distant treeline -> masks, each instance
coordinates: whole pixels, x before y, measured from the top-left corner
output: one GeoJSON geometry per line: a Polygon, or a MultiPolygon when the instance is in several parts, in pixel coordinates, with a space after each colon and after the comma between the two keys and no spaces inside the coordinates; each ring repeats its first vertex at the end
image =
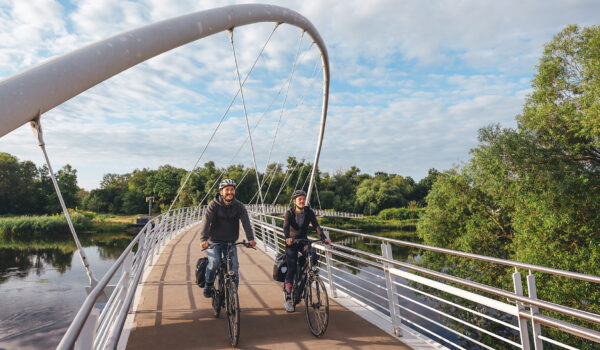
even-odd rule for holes
{"type": "MultiPolygon", "coordinates": [[[[146,197],[153,196],[155,212],[166,211],[175,198],[178,190],[184,182],[188,171],[165,164],[157,169],[143,169],[124,174],[109,173],[104,175],[99,188],[87,192],[77,187],[77,171],[67,165],[57,172],[57,179],[67,207],[89,210],[99,213],[136,214],[148,212],[146,197]]],[[[416,208],[424,206],[426,197],[439,172],[434,169],[430,170],[428,176],[417,182],[410,177],[377,172],[373,175],[362,174],[359,168],[352,166],[346,171],[339,171],[333,174],[318,171],[316,175],[316,187],[311,200],[313,207],[374,215],[387,208],[406,207],[416,208]]],[[[7,153],[0,153],[0,215],[47,214],[59,213],[61,209],[49,176],[48,169],[44,166],[38,168],[30,161],[21,162],[15,157],[7,153]]],[[[239,183],[235,196],[244,203],[257,203],[259,199],[255,171],[240,165],[232,165],[225,169],[216,167],[214,162],[210,161],[195,169],[177,200],[175,207],[192,206],[209,202],[216,193],[219,179],[230,178],[239,183]]],[[[259,178],[263,181],[262,192],[265,203],[288,205],[291,194],[297,187],[307,190],[312,164],[289,157],[286,165],[274,163],[269,165],[265,173],[259,173],[259,178]]]]}

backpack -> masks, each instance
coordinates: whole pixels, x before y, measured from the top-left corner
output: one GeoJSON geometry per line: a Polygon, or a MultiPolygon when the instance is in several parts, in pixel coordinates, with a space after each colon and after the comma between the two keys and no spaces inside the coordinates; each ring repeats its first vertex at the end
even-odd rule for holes
{"type": "Polygon", "coordinates": [[[276,256],[274,265],[273,270],[273,279],[279,282],[283,282],[285,281],[285,277],[287,270],[286,256],[285,253],[278,253],[276,256]]]}
{"type": "Polygon", "coordinates": [[[205,276],[206,270],[208,263],[208,259],[207,257],[203,257],[198,259],[195,272],[196,274],[196,283],[199,287],[203,288],[205,285],[205,276]]]}

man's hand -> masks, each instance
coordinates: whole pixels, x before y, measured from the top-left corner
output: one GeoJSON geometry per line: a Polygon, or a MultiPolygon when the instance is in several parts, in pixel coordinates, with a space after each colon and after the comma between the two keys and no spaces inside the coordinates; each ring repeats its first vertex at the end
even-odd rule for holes
{"type": "Polygon", "coordinates": [[[293,238],[286,238],[286,244],[289,246],[293,245],[292,244],[293,238]]]}
{"type": "Polygon", "coordinates": [[[201,244],[202,249],[207,249],[209,244],[208,241],[203,241],[201,244]]]}
{"type": "Polygon", "coordinates": [[[250,247],[254,248],[256,245],[256,241],[252,240],[248,242],[250,246],[250,247]]]}
{"type": "Polygon", "coordinates": [[[326,238],[325,241],[328,245],[331,245],[331,239],[330,238],[326,238]]]}

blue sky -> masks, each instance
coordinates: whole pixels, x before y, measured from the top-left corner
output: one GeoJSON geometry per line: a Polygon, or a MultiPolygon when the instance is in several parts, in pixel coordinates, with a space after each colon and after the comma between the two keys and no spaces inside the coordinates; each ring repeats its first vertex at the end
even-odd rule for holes
{"type": "MultiPolygon", "coordinates": [[[[331,173],[356,165],[364,172],[384,171],[421,179],[430,168],[447,169],[469,160],[469,149],[477,146],[477,129],[494,122],[511,128],[530,89],[530,83],[545,43],[568,24],[597,25],[600,1],[294,1],[262,1],[293,9],[311,20],[327,44],[331,66],[330,105],[320,168],[331,173]]],[[[169,164],[187,169],[193,166],[237,89],[237,77],[228,37],[224,32],[153,58],[98,85],[45,114],[42,119],[48,151],[56,169],[68,163],[78,170],[79,185],[87,189],[96,188],[105,173],[124,173],[140,168],[169,164]]],[[[201,10],[240,2],[231,1],[97,0],[61,1],[39,0],[19,1],[0,0],[0,80],[56,56],[108,37],[153,22],[201,10]]],[[[317,51],[297,28],[283,25],[276,30],[244,90],[251,125],[265,114],[254,135],[259,170],[265,167],[271,153],[270,161],[284,162],[288,155],[313,160],[321,102],[322,75],[317,51]],[[286,97],[286,84],[297,52],[301,53],[286,97]],[[282,122],[271,154],[273,138],[280,116],[282,122]]],[[[213,159],[220,166],[227,166],[246,135],[243,107],[238,98],[200,163],[213,159]]],[[[274,25],[258,24],[235,29],[236,50],[242,76],[248,71],[274,25]]],[[[23,126],[0,139],[0,150],[41,165],[44,159],[28,126],[23,126]]],[[[246,148],[232,162],[251,166],[251,154],[246,148]]]]}

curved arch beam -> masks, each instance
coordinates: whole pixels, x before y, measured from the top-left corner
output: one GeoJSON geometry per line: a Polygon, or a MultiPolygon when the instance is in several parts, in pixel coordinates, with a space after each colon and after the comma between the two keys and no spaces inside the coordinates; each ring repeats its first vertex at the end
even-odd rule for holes
{"type": "Polygon", "coordinates": [[[50,60],[6,79],[0,82],[0,138],[6,134],[44,113],[101,82],[129,68],[160,54],[191,42],[231,28],[259,22],[289,23],[306,31],[316,44],[322,56],[326,86],[328,91],[329,66],[327,51],[322,38],[310,21],[296,12],[279,6],[254,4],[229,6],[197,12],[151,24],[119,34],[50,60]]]}
{"type": "Polygon", "coordinates": [[[191,42],[231,28],[259,22],[287,23],[305,30],[316,44],[321,54],[324,81],[323,86],[323,100],[320,132],[309,190],[309,197],[322,144],[328,104],[329,78],[330,74],[327,49],[320,35],[312,23],[299,13],[280,6],[255,4],[229,6],[202,11],[158,22],[116,35],[61,56],[49,60],[0,82],[0,138],[8,133],[77,95],[121,72],[160,54],[191,42]]]}
{"type": "Polygon", "coordinates": [[[324,134],[328,103],[330,74],[327,49],[320,35],[312,23],[299,13],[279,6],[258,4],[228,6],[202,11],[162,21],[119,34],[42,63],[23,72],[12,76],[0,82],[0,138],[8,133],[77,95],[121,72],[160,54],[191,42],[231,28],[259,22],[285,23],[296,26],[306,31],[318,47],[321,55],[323,71],[323,98],[321,122],[314,163],[308,190],[307,202],[309,202],[312,190],[324,134]]]}

